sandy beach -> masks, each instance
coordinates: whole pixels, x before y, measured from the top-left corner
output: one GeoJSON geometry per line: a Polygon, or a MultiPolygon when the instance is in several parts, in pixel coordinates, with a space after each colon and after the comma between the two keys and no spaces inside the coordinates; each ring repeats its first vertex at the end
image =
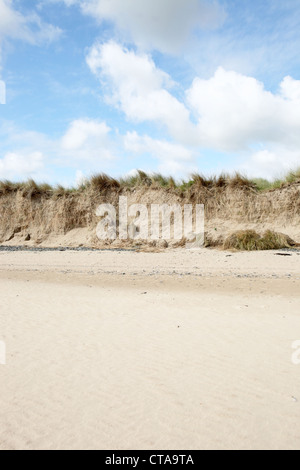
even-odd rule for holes
{"type": "Polygon", "coordinates": [[[300,366],[292,363],[292,343],[300,339],[299,317],[300,311],[300,252],[267,252],[235,253],[213,250],[187,250],[183,249],[158,253],[145,253],[116,251],[58,252],[0,252],[0,340],[6,343],[6,365],[0,365],[1,388],[0,397],[0,449],[222,449],[300,449],[300,366]]]}

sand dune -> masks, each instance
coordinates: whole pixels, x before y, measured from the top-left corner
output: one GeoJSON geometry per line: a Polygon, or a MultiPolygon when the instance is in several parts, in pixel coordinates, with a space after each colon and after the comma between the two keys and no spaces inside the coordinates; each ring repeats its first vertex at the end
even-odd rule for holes
{"type": "MultiPolygon", "coordinates": [[[[101,248],[113,247],[117,248],[137,246],[150,247],[154,244],[149,233],[144,233],[144,240],[131,239],[130,225],[136,220],[135,214],[128,217],[127,226],[129,238],[125,240],[102,240],[98,238],[96,228],[102,218],[97,214],[99,206],[104,203],[113,205],[118,215],[120,208],[120,197],[125,197],[128,207],[142,203],[150,216],[152,204],[165,204],[182,207],[186,204],[203,204],[205,208],[205,238],[207,246],[222,245],[226,238],[233,232],[244,230],[254,230],[261,234],[268,230],[282,233],[289,236],[296,242],[300,243],[300,181],[296,180],[293,184],[284,184],[275,190],[267,191],[254,190],[252,183],[237,176],[221,184],[205,182],[204,186],[201,177],[191,185],[187,185],[186,189],[181,188],[162,187],[158,185],[138,184],[133,187],[120,186],[116,181],[100,175],[83,189],[76,191],[58,190],[48,191],[39,187],[34,182],[16,185],[5,181],[0,187],[0,242],[10,245],[47,246],[83,246],[101,248]]],[[[169,239],[166,234],[166,240],[173,249],[180,240],[169,239]]]]}
{"type": "Polygon", "coordinates": [[[233,253],[202,250],[153,254],[120,252],[54,253],[0,253],[0,340],[5,341],[7,349],[6,366],[0,366],[1,385],[0,400],[0,449],[271,449],[300,449],[300,367],[292,363],[292,342],[299,340],[300,284],[299,256],[296,252],[290,257],[279,256],[274,253],[233,253]]]}

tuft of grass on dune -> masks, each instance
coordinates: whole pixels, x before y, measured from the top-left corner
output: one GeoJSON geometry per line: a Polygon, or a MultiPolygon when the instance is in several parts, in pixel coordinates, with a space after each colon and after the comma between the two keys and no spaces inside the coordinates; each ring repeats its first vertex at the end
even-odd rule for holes
{"type": "Polygon", "coordinates": [[[240,174],[241,173],[235,173],[233,176],[228,178],[228,186],[235,189],[239,188],[242,189],[256,189],[254,183],[249,179],[245,176],[240,174]]]}
{"type": "Polygon", "coordinates": [[[268,191],[281,188],[285,183],[286,185],[286,180],[284,179],[276,179],[272,181],[267,180],[262,178],[256,178],[252,180],[252,181],[257,191],[268,191]]]}
{"type": "Polygon", "coordinates": [[[120,178],[119,182],[121,187],[126,189],[129,188],[129,189],[138,187],[143,186],[151,186],[152,182],[151,177],[146,173],[141,170],[137,170],[136,174],[134,175],[129,176],[120,178]]]}
{"type": "Polygon", "coordinates": [[[71,192],[71,190],[61,185],[56,185],[54,189],[53,190],[53,197],[57,199],[60,198],[61,198],[67,195],[71,192]]]}
{"type": "Polygon", "coordinates": [[[14,183],[8,180],[0,181],[0,194],[6,194],[20,191],[23,196],[35,197],[35,196],[48,194],[49,195],[53,194],[53,189],[51,185],[44,183],[37,184],[33,179],[29,179],[27,182],[14,183]]]}
{"type": "Polygon", "coordinates": [[[297,170],[290,171],[285,175],[280,178],[274,179],[270,181],[266,179],[262,178],[256,178],[252,179],[252,181],[258,191],[265,191],[277,189],[285,186],[297,183],[300,183],[300,168],[295,169],[297,170]]]}
{"type": "Polygon", "coordinates": [[[36,183],[33,179],[29,179],[28,181],[22,184],[21,185],[20,189],[22,193],[22,195],[27,197],[32,198],[45,195],[52,195],[53,190],[51,186],[45,183],[39,184],[36,183]]]}
{"type": "Polygon", "coordinates": [[[176,182],[173,177],[165,177],[157,172],[150,177],[151,179],[152,185],[157,185],[158,187],[167,188],[176,188],[177,186],[176,182]]]}
{"type": "Polygon", "coordinates": [[[204,188],[212,188],[214,185],[214,179],[209,177],[206,177],[200,174],[196,173],[191,175],[192,186],[195,188],[199,189],[204,188]]]}
{"type": "Polygon", "coordinates": [[[300,183],[300,168],[298,168],[294,171],[290,171],[287,175],[286,178],[286,182],[291,184],[296,183],[300,183]]]}
{"type": "Polygon", "coordinates": [[[251,189],[255,190],[255,184],[249,179],[245,176],[239,173],[232,175],[222,173],[218,176],[214,176],[206,177],[200,174],[195,174],[191,175],[191,180],[187,182],[183,181],[180,188],[184,191],[193,188],[194,190],[207,189],[223,189],[227,187],[234,189],[251,189]]]}
{"type": "Polygon", "coordinates": [[[18,191],[20,188],[21,184],[17,183],[14,183],[8,180],[2,180],[4,181],[0,181],[0,194],[6,194],[18,191]]]}
{"type": "Polygon", "coordinates": [[[242,251],[251,251],[259,249],[259,242],[260,238],[259,234],[252,230],[248,230],[244,231],[238,231],[230,235],[224,242],[223,247],[225,250],[232,249],[242,251]]]}
{"type": "Polygon", "coordinates": [[[265,250],[272,250],[286,248],[290,248],[296,245],[296,244],[291,238],[284,234],[278,232],[274,232],[270,230],[266,231],[262,236],[253,230],[236,231],[224,240],[223,249],[228,250],[248,251],[265,250]]]}
{"type": "Polygon", "coordinates": [[[271,250],[283,248],[290,248],[296,245],[296,243],[288,236],[282,233],[269,230],[264,233],[264,234],[262,238],[262,244],[263,248],[260,249],[266,249],[271,250]]]}
{"type": "Polygon", "coordinates": [[[263,191],[273,189],[273,183],[263,178],[255,178],[251,180],[258,191],[263,191]]]}
{"type": "Polygon", "coordinates": [[[112,189],[119,189],[120,185],[119,181],[105,174],[99,174],[97,175],[93,175],[89,181],[91,188],[97,191],[106,191],[112,189]]]}

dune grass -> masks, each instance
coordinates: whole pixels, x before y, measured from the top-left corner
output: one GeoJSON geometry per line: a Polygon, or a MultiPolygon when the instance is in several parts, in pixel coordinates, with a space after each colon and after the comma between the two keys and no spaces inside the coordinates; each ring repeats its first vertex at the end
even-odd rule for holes
{"type": "Polygon", "coordinates": [[[0,181],[0,195],[21,191],[24,196],[37,197],[42,195],[47,196],[62,197],[73,193],[86,191],[91,189],[97,192],[104,192],[110,190],[132,189],[140,187],[148,187],[178,190],[184,193],[191,190],[196,191],[202,189],[211,190],[229,187],[233,189],[247,189],[259,192],[273,190],[289,184],[300,183],[300,167],[281,178],[270,181],[262,178],[250,179],[240,173],[236,173],[232,175],[226,174],[208,177],[201,174],[192,174],[189,180],[176,181],[173,177],[167,177],[158,173],[148,174],[141,170],[137,170],[134,175],[118,178],[120,179],[113,178],[103,173],[93,175],[76,188],[66,188],[61,185],[53,186],[46,183],[37,183],[31,179],[25,182],[18,183],[7,180],[0,181]]]}
{"type": "Polygon", "coordinates": [[[119,181],[104,174],[99,174],[97,175],[93,175],[89,181],[90,186],[95,190],[100,191],[106,191],[112,189],[119,189],[121,185],[120,185],[119,181]]]}
{"type": "Polygon", "coordinates": [[[284,234],[267,230],[261,237],[256,231],[252,230],[245,230],[243,231],[238,231],[232,234],[224,240],[223,248],[226,250],[251,251],[262,250],[272,250],[286,248],[290,248],[296,245],[296,244],[291,238],[284,234]]]}
{"type": "Polygon", "coordinates": [[[300,182],[300,168],[299,168],[294,171],[291,171],[287,174],[286,178],[286,182],[291,184],[294,183],[300,182]]]}
{"type": "Polygon", "coordinates": [[[271,181],[261,178],[256,178],[252,179],[252,181],[258,191],[262,191],[271,190],[277,189],[285,185],[289,184],[300,183],[300,168],[295,169],[297,170],[290,171],[285,175],[281,178],[276,178],[271,181]]]}

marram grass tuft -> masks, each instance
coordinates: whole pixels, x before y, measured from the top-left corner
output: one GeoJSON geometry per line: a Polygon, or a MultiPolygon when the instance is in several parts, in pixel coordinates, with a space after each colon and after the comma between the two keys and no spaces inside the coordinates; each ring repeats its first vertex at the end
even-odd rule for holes
{"type": "Polygon", "coordinates": [[[262,236],[253,230],[245,230],[243,231],[238,231],[232,234],[225,239],[223,246],[225,250],[233,249],[234,250],[245,251],[268,250],[272,250],[286,248],[291,248],[297,244],[289,237],[287,235],[269,230],[265,232],[262,236]]]}

